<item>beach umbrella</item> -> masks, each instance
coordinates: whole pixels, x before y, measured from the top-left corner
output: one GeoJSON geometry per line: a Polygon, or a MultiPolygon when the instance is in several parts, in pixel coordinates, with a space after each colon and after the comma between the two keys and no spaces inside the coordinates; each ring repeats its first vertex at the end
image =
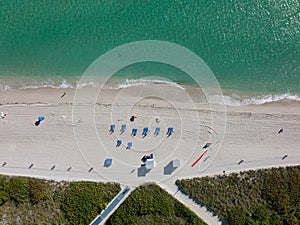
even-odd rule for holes
{"type": "Polygon", "coordinates": [[[44,117],[43,116],[39,116],[38,119],[38,121],[43,121],[44,119],[44,117]]]}

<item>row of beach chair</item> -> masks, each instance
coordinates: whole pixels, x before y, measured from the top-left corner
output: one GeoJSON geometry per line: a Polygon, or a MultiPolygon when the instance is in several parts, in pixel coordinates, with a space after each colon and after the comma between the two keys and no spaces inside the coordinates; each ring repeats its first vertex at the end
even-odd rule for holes
{"type": "MultiPolygon", "coordinates": [[[[149,131],[149,129],[150,128],[147,127],[143,128],[143,130],[142,135],[144,136],[148,135],[149,131]]],[[[167,135],[170,136],[174,131],[173,127],[169,127],[167,130],[167,135]]],[[[136,136],[138,131],[138,129],[137,128],[133,128],[132,131],[131,136],[136,136]]],[[[110,128],[110,133],[114,133],[116,128],[115,124],[112,124],[110,128]]],[[[122,124],[121,127],[120,132],[123,133],[125,132],[126,128],[126,124],[122,124]]],[[[155,130],[154,135],[159,135],[160,131],[160,127],[156,127],[155,130]]]]}
{"type": "MultiPolygon", "coordinates": [[[[122,140],[117,140],[117,144],[116,147],[118,147],[122,145],[122,140]]],[[[126,149],[130,149],[132,146],[132,142],[128,142],[127,145],[126,149]]]]}

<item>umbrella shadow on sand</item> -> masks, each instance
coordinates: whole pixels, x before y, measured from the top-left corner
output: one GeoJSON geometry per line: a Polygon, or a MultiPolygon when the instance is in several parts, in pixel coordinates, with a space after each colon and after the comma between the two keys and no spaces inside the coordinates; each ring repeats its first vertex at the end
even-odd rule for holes
{"type": "Polygon", "coordinates": [[[147,175],[146,174],[150,172],[150,169],[148,169],[144,166],[141,165],[138,169],[137,172],[138,177],[142,177],[147,175]]]}
{"type": "Polygon", "coordinates": [[[173,167],[173,165],[172,161],[170,162],[169,163],[169,164],[164,167],[164,175],[171,175],[177,168],[178,167],[173,167]]]}

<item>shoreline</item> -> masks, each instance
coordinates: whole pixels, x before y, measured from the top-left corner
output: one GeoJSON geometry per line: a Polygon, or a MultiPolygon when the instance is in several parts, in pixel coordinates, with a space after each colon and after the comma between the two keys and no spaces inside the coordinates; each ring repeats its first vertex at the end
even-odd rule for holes
{"type": "MultiPolygon", "coordinates": [[[[4,76],[0,76],[0,93],[2,94],[6,92],[31,91],[35,91],[39,92],[42,90],[49,90],[53,89],[64,92],[64,91],[73,92],[77,89],[94,88],[102,88],[107,91],[112,90],[117,91],[132,87],[142,87],[156,85],[171,85],[185,90],[188,92],[195,92],[200,87],[187,83],[177,83],[171,80],[155,77],[143,79],[130,79],[119,77],[113,77],[106,82],[99,80],[96,82],[87,80],[83,83],[80,83],[80,77],[68,77],[65,79],[58,77],[53,80],[44,78],[43,77],[21,78],[17,76],[12,78],[4,76]]],[[[260,90],[253,91],[247,90],[227,89],[221,88],[223,95],[220,94],[216,95],[211,95],[207,101],[211,104],[223,104],[227,106],[261,105],[266,103],[279,102],[279,101],[300,102],[300,92],[268,92],[260,90]]],[[[211,89],[206,86],[207,91],[211,89]]],[[[212,93],[216,93],[212,88],[212,93]]]]}
{"type": "MultiPolygon", "coordinates": [[[[288,105],[291,106],[300,104],[300,95],[283,94],[281,95],[271,95],[273,94],[259,96],[252,92],[248,92],[249,95],[242,95],[243,92],[223,90],[223,96],[210,96],[208,100],[201,90],[197,88],[185,85],[181,85],[174,83],[149,83],[151,84],[136,85],[119,88],[103,88],[102,91],[105,95],[115,95],[112,93],[118,93],[127,88],[140,88],[150,86],[157,86],[168,87],[169,85],[181,88],[192,96],[198,95],[192,100],[198,103],[206,104],[208,103],[214,105],[223,105],[230,108],[233,107],[240,107],[242,108],[254,106],[278,105],[284,106],[288,105]],[[201,96],[199,100],[199,94],[201,96]]],[[[37,88],[30,88],[14,90],[0,90],[0,105],[19,104],[25,104],[46,103],[57,104],[64,103],[68,104],[72,103],[74,95],[77,89],[75,88],[68,88],[41,87],[37,88]],[[67,95],[59,101],[60,97],[65,91],[67,95]],[[54,96],[49,96],[50,95],[56,95],[54,96]]],[[[101,90],[100,88],[91,86],[87,86],[78,89],[90,90],[95,89],[101,90]]]]}

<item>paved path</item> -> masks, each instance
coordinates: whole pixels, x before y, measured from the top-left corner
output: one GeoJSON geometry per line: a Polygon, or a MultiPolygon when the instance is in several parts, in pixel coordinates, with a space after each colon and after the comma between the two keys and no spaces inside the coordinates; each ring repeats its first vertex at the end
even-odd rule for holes
{"type": "Polygon", "coordinates": [[[166,181],[163,183],[159,183],[159,185],[175,198],[184,205],[191,210],[200,218],[206,223],[210,225],[226,225],[226,222],[222,220],[210,210],[210,209],[203,205],[201,205],[194,201],[187,195],[180,191],[175,183],[175,182],[174,178],[170,180],[166,181]]]}
{"type": "Polygon", "coordinates": [[[100,225],[105,224],[105,223],[111,214],[112,215],[116,210],[129,195],[129,194],[131,191],[131,189],[127,186],[124,188],[123,188],[121,192],[110,202],[105,210],[104,210],[92,221],[90,225],[100,225]]]}

